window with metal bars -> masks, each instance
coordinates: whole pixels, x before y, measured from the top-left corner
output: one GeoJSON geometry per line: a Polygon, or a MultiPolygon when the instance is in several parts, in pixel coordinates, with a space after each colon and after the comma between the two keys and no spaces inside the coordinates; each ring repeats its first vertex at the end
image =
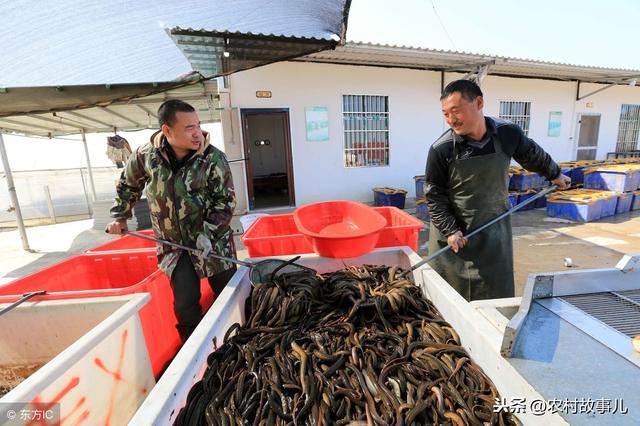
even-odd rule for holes
{"type": "Polygon", "coordinates": [[[618,134],[616,148],[616,152],[623,152],[637,150],[640,130],[640,105],[626,104],[622,104],[621,109],[618,134]]]}
{"type": "Polygon", "coordinates": [[[527,137],[528,135],[530,120],[530,114],[531,102],[513,101],[500,101],[499,117],[503,119],[508,120],[518,125],[527,137]]]}
{"type": "Polygon", "coordinates": [[[356,95],[343,95],[344,157],[345,167],[376,167],[389,165],[389,119],[388,96],[356,95]]]}

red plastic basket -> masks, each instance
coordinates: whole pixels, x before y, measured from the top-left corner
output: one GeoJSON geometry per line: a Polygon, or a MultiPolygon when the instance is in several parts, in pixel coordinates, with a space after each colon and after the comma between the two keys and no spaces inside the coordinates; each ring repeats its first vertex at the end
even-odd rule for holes
{"type": "Polygon", "coordinates": [[[385,227],[387,222],[385,218],[370,207],[363,204],[350,201],[329,201],[310,204],[297,209],[293,214],[295,223],[298,229],[311,243],[315,252],[324,257],[339,258],[347,258],[356,257],[367,253],[373,249],[378,241],[380,232],[385,227]]]}
{"type": "MultiPolygon", "coordinates": [[[[272,215],[261,217],[245,232],[241,239],[248,251],[249,257],[264,257],[296,254],[313,253],[313,246],[296,227],[292,212],[291,214],[272,215]]],[[[405,212],[395,207],[376,207],[372,208],[386,218],[387,223],[381,232],[376,247],[408,246],[416,252],[418,248],[418,240],[422,222],[405,212]]]]}
{"type": "Polygon", "coordinates": [[[373,209],[384,216],[387,222],[386,226],[380,233],[379,239],[376,247],[385,247],[408,246],[413,250],[417,252],[418,246],[419,233],[423,226],[423,222],[407,213],[395,207],[378,207],[373,209]]]}
{"type": "Polygon", "coordinates": [[[248,251],[249,257],[265,257],[292,254],[296,254],[313,253],[313,247],[309,241],[299,232],[294,220],[293,214],[279,214],[259,217],[243,235],[241,239],[248,251]]]}
{"type": "MultiPolygon", "coordinates": [[[[151,294],[151,301],[140,310],[140,318],[155,378],[159,376],[180,348],[181,342],[175,326],[177,322],[173,309],[173,295],[167,275],[158,269],[155,251],[139,252],[109,252],[79,255],[65,260],[0,287],[0,303],[11,303],[21,298],[23,293],[40,290],[47,290],[47,295],[34,297],[33,301],[48,300],[73,299],[79,298],[115,296],[147,292],[151,294]]],[[[201,295],[200,304],[206,312],[212,304],[214,297],[207,280],[203,279],[201,283],[201,295]]]]}

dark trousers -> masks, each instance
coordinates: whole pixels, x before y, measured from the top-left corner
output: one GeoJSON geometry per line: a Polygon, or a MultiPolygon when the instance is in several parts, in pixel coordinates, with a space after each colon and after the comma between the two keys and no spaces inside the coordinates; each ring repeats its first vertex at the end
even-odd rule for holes
{"type": "MultiPolygon", "coordinates": [[[[174,297],[174,310],[178,323],[176,327],[182,340],[183,344],[195,329],[203,316],[200,300],[201,295],[200,288],[200,278],[196,272],[189,256],[186,252],[183,252],[180,257],[171,277],[171,285],[174,297]]],[[[235,272],[236,267],[208,277],[209,284],[213,290],[217,298],[235,272]]]]}

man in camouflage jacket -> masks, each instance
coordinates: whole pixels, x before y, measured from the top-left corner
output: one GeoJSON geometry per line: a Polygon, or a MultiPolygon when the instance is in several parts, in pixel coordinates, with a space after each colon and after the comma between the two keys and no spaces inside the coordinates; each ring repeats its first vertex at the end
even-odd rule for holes
{"type": "MultiPolygon", "coordinates": [[[[117,196],[110,215],[116,219],[107,226],[108,233],[120,234],[126,227],[126,220],[130,218],[133,206],[144,192],[149,205],[153,230],[157,237],[172,242],[195,248],[198,235],[203,234],[211,241],[214,253],[231,258],[235,255],[232,231],[229,225],[235,205],[235,196],[231,174],[225,155],[209,143],[209,135],[201,130],[198,116],[192,106],[179,100],[171,100],[162,104],[158,111],[158,118],[162,129],[152,136],[150,142],[136,149],[129,159],[117,186],[117,196]]],[[[159,266],[170,278],[174,296],[174,308],[178,322],[177,328],[184,342],[202,318],[200,303],[200,277],[207,277],[217,296],[236,270],[232,263],[209,258],[202,258],[194,254],[168,246],[158,245],[157,251],[159,266]]]]}

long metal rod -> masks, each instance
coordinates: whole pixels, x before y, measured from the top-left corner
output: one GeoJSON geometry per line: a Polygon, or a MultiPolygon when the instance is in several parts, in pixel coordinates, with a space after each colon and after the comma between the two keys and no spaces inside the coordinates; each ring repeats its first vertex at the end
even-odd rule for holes
{"type": "MultiPolygon", "coordinates": [[[[145,239],[156,242],[156,243],[166,245],[188,251],[200,256],[203,254],[201,250],[196,249],[179,244],[171,242],[135,232],[131,231],[123,231],[123,234],[130,235],[140,238],[145,239]]],[[[242,261],[234,258],[226,257],[210,253],[205,257],[210,257],[218,259],[223,260],[243,266],[251,267],[255,264],[248,262],[242,261]]]]}
{"type": "Polygon", "coordinates": [[[97,199],[92,168],[89,154],[88,145],[86,139],[85,131],[82,129],[82,137],[85,153],[87,164],[88,173],[90,186],[91,190],[91,201],[95,203],[97,199]]]}
{"type": "Polygon", "coordinates": [[[46,294],[46,290],[39,290],[41,291],[30,292],[23,295],[23,297],[10,305],[0,310],[0,316],[10,311],[16,307],[32,298],[32,297],[46,294]]]}
{"type": "Polygon", "coordinates": [[[2,160],[4,170],[11,202],[15,210],[17,226],[22,240],[23,249],[26,251],[31,251],[29,244],[19,203],[10,167],[2,133],[0,133],[0,156],[2,160]]]}
{"type": "MultiPolygon", "coordinates": [[[[549,187],[521,203],[513,207],[492,220],[473,231],[464,237],[468,239],[479,233],[499,221],[512,214],[516,211],[529,204],[541,197],[556,189],[556,184],[549,187]]],[[[406,274],[418,268],[437,257],[451,249],[450,245],[447,245],[422,260],[413,266],[404,274],[406,274]]]]}

